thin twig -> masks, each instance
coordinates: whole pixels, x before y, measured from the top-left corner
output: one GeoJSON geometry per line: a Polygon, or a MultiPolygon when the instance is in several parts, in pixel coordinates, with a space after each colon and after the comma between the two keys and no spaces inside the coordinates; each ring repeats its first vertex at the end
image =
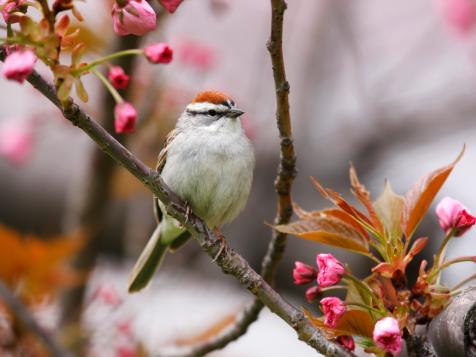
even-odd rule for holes
{"type": "Polygon", "coordinates": [[[51,357],[65,357],[72,355],[66,351],[49,335],[39,326],[28,310],[22,303],[9,289],[4,282],[0,280],[0,300],[4,302],[11,310],[19,321],[42,342],[47,349],[51,357]]]}
{"type": "MultiPolygon", "coordinates": [[[[328,356],[355,356],[324,337],[314,325],[306,318],[302,312],[290,304],[280,295],[255,271],[251,267],[245,259],[214,234],[198,216],[188,210],[185,202],[176,195],[165,183],[158,172],[148,167],[84,112],[70,99],[63,107],[58,99],[54,87],[47,83],[36,71],[27,78],[30,83],[60,109],[64,117],[74,125],[80,128],[108,155],[117,163],[126,169],[146,186],[164,204],[167,214],[177,219],[186,229],[190,231],[203,250],[213,259],[222,248],[224,248],[215,262],[225,274],[233,275],[241,285],[258,298],[274,313],[280,317],[297,332],[299,339],[305,342],[319,352],[328,356]]],[[[0,60],[4,59],[4,52],[0,50],[0,60]]]]}
{"type": "MultiPolygon", "coordinates": [[[[283,21],[287,3],[283,0],[271,0],[271,34],[267,46],[271,58],[276,97],[276,119],[280,140],[280,161],[275,186],[278,196],[277,213],[274,220],[275,224],[288,224],[293,214],[291,191],[293,180],[296,174],[295,163],[296,162],[292,135],[292,130],[288,98],[290,86],[286,78],[283,50],[283,21]]],[[[248,328],[258,317],[263,305],[259,299],[253,299],[243,310],[232,325],[223,332],[192,348],[180,357],[195,357],[202,356],[212,351],[220,349],[239,338],[247,332],[248,328]]],[[[287,234],[279,233],[273,230],[272,237],[262,264],[261,274],[265,281],[274,286],[274,276],[285,249],[287,234]]]]}

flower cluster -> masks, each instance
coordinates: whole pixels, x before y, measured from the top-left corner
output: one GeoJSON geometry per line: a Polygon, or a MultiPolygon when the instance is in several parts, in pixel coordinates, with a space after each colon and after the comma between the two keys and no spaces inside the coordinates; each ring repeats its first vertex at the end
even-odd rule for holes
{"type": "Polygon", "coordinates": [[[445,259],[444,253],[451,238],[464,236],[476,223],[476,219],[462,203],[449,197],[443,198],[436,207],[436,215],[444,237],[431,265],[425,260],[421,260],[418,277],[412,286],[406,274],[406,267],[427,244],[429,237],[412,238],[419,224],[444,181],[449,175],[460,157],[451,164],[434,171],[420,179],[405,197],[395,194],[387,183],[383,194],[375,201],[370,201],[370,194],[360,182],[353,166],[350,171],[352,192],[366,209],[366,214],[351,204],[333,190],[324,188],[315,179],[313,182],[322,195],[334,203],[336,207],[309,212],[295,205],[295,211],[300,220],[286,225],[274,226],[278,231],[323,244],[346,249],[371,259],[375,263],[370,275],[362,279],[353,275],[350,269],[330,254],[317,254],[315,267],[301,262],[296,262],[293,272],[294,284],[299,285],[315,284],[305,292],[306,300],[313,302],[324,293],[337,289],[346,291],[345,300],[335,296],[327,296],[320,299],[320,306],[323,316],[318,319],[306,310],[307,317],[330,338],[334,338],[350,351],[354,349],[354,337],[369,352],[380,355],[384,353],[399,355],[403,346],[403,336],[413,336],[417,324],[427,323],[446,307],[454,295],[458,294],[463,283],[468,282],[471,277],[451,288],[444,285],[440,278],[441,272],[449,266],[462,262],[476,262],[476,256],[465,256],[452,259],[445,259]]]}
{"type": "MultiPolygon", "coordinates": [[[[80,41],[79,28],[72,28],[67,10],[79,21],[83,21],[83,17],[74,5],[74,0],[55,0],[51,5],[45,2],[41,5],[42,18],[30,17],[27,10],[36,3],[23,0],[0,0],[0,10],[6,25],[6,40],[0,40],[0,44],[7,55],[1,70],[5,79],[23,83],[33,71],[38,59],[50,68],[54,76],[54,82],[59,100],[66,104],[73,89],[81,100],[88,101],[88,93],[82,81],[82,77],[91,73],[95,74],[110,92],[116,102],[115,115],[115,133],[130,133],[134,131],[137,120],[136,110],[131,103],[126,102],[117,91],[126,89],[131,77],[119,66],[109,63],[122,56],[137,55],[144,56],[151,64],[169,64],[173,58],[173,51],[169,44],[164,42],[152,43],[141,49],[128,49],[86,62],[81,59],[87,49],[85,44],[80,41]],[[71,60],[69,65],[61,63],[61,53],[68,50],[71,54],[71,60]],[[97,69],[103,65],[109,66],[109,70],[106,77],[97,69]],[[20,26],[18,30],[13,26],[20,26]]],[[[131,34],[141,36],[145,35],[157,27],[157,15],[147,0],[115,0],[112,6],[112,25],[116,34],[122,36],[131,34]]],[[[166,11],[174,13],[181,4],[182,0],[161,0],[160,2],[166,11]]]]}

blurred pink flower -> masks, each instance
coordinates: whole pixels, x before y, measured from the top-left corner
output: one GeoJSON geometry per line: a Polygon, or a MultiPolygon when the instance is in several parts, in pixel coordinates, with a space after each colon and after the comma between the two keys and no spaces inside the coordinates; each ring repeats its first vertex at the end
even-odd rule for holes
{"type": "Polygon", "coordinates": [[[440,4],[442,12],[442,16],[448,25],[456,30],[459,34],[464,35],[468,34],[473,27],[476,21],[476,0],[440,0],[440,4]]]}
{"type": "Polygon", "coordinates": [[[341,299],[334,297],[327,297],[320,300],[320,304],[321,302],[322,309],[325,315],[325,319],[324,324],[329,327],[336,328],[337,322],[340,318],[346,311],[346,307],[341,299]]]}
{"type": "Polygon", "coordinates": [[[113,86],[117,89],[126,89],[130,79],[129,77],[120,66],[113,66],[109,69],[108,76],[108,77],[113,86]]]}
{"type": "Polygon", "coordinates": [[[316,279],[317,275],[317,270],[313,267],[304,263],[297,261],[294,263],[295,267],[293,271],[294,284],[299,285],[304,285],[309,283],[316,279]]]}
{"type": "Polygon", "coordinates": [[[137,352],[136,348],[131,346],[119,346],[118,348],[117,346],[115,357],[139,357],[139,355],[137,352]]]}
{"type": "Polygon", "coordinates": [[[31,155],[33,150],[34,136],[34,130],[33,123],[29,122],[14,120],[7,120],[9,121],[0,122],[0,155],[10,161],[11,163],[19,165],[24,163],[31,155]]]}
{"type": "Polygon", "coordinates": [[[344,267],[341,262],[334,258],[333,254],[318,254],[316,259],[319,270],[317,278],[318,282],[321,287],[326,287],[334,285],[338,283],[341,279],[344,272],[344,267]]]}
{"type": "Polygon", "coordinates": [[[104,284],[98,286],[92,295],[92,300],[98,300],[107,305],[112,305],[110,306],[116,307],[120,305],[123,301],[118,292],[115,286],[110,284],[104,284]]]}
{"type": "Polygon", "coordinates": [[[337,338],[338,343],[342,345],[347,349],[350,351],[354,351],[355,349],[355,343],[353,337],[348,335],[342,335],[337,338]]]}
{"type": "Polygon", "coordinates": [[[122,1],[125,5],[121,6],[116,2],[113,4],[112,13],[114,30],[117,34],[122,36],[132,34],[140,36],[144,35],[156,28],[156,15],[154,11],[147,1],[143,0],[126,0],[122,1]]]}
{"type": "Polygon", "coordinates": [[[174,13],[179,6],[182,2],[184,0],[159,0],[159,1],[164,8],[170,13],[174,13]]]}
{"type": "Polygon", "coordinates": [[[311,303],[317,299],[317,298],[320,294],[320,288],[316,285],[307,289],[305,293],[305,297],[308,302],[311,303]]]}
{"type": "Polygon", "coordinates": [[[195,68],[200,71],[206,71],[212,68],[215,63],[215,52],[210,48],[196,42],[190,41],[186,41],[181,44],[178,48],[177,52],[179,61],[184,65],[195,68]]]}
{"type": "Polygon", "coordinates": [[[7,56],[3,65],[2,72],[5,77],[10,80],[14,80],[22,84],[26,78],[32,73],[34,66],[37,60],[37,58],[33,51],[27,49],[16,51],[11,53],[7,56]]]}
{"type": "Polygon", "coordinates": [[[464,233],[476,223],[476,217],[470,214],[465,206],[460,202],[449,197],[444,197],[436,207],[436,212],[439,222],[440,226],[447,234],[449,230],[454,229],[455,231],[454,236],[460,236],[464,234],[464,233]]]}
{"type": "Polygon", "coordinates": [[[373,339],[378,347],[382,348],[386,352],[392,353],[393,355],[397,355],[401,352],[402,346],[402,341],[401,334],[397,320],[392,317],[386,317],[376,322],[373,333],[373,339]]]}
{"type": "Polygon", "coordinates": [[[137,113],[135,109],[131,104],[127,102],[118,103],[115,108],[115,129],[116,133],[131,133],[135,130],[135,126],[137,119],[137,113]]]}
{"type": "Polygon", "coordinates": [[[166,43],[156,43],[149,45],[144,48],[144,54],[151,63],[157,64],[161,63],[163,64],[167,64],[171,62],[173,58],[173,51],[171,47],[166,43]]]}

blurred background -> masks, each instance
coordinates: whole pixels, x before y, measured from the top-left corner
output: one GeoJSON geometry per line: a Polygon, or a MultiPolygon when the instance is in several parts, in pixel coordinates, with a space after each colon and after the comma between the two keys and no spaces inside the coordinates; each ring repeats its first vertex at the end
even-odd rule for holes
{"type": "MultiPolygon", "coordinates": [[[[284,48],[287,74],[291,87],[290,99],[298,172],[293,188],[293,199],[307,210],[328,206],[309,182],[310,175],[349,198],[348,163],[353,162],[362,181],[376,199],[382,191],[385,178],[389,179],[395,192],[403,195],[420,176],[451,162],[466,142],[467,150],[436,200],[448,195],[463,202],[472,212],[476,211],[476,190],[472,189],[476,176],[476,31],[472,30],[476,19],[476,0],[383,1],[379,0],[291,0],[285,15],[284,48]]],[[[202,332],[238,312],[251,297],[231,278],[223,275],[193,241],[178,253],[168,255],[159,275],[147,290],[131,297],[126,294],[127,274],[154,227],[151,194],[123,169],[112,164],[83,133],[61,117],[59,112],[30,86],[0,80],[0,223],[18,232],[44,237],[71,233],[80,226],[88,228],[95,237],[75,264],[94,268],[86,293],[86,324],[101,331],[93,340],[103,356],[118,356],[116,338],[107,326],[122,326],[148,350],[170,350],[195,343],[202,332]]],[[[167,133],[174,127],[176,118],[199,90],[216,89],[229,93],[246,115],[242,121],[255,149],[257,159],[253,188],[246,210],[237,220],[223,230],[231,246],[247,258],[253,267],[258,270],[271,235],[266,223],[273,222],[277,200],[273,185],[279,156],[271,62],[265,45],[270,33],[270,6],[268,1],[186,0],[173,16],[159,15],[158,30],[144,38],[131,37],[119,38],[112,32],[111,1],[87,1],[76,5],[88,20],[77,25],[92,51],[87,54],[88,59],[125,47],[139,47],[154,41],[167,41],[174,49],[174,61],[168,66],[151,66],[140,57],[121,64],[132,77],[132,88],[124,95],[140,109],[137,132],[118,138],[148,165],[153,166],[167,133]]],[[[212,356],[316,355],[312,350],[297,340],[293,331],[273,315],[264,311],[245,337],[212,356]]],[[[351,265],[356,274],[367,275],[370,264],[359,257],[291,237],[277,276],[277,289],[295,304],[307,306],[303,288],[292,286],[293,261],[299,260],[313,265],[317,252],[331,252],[351,265]]],[[[96,78],[90,75],[85,81],[91,100],[82,107],[96,120],[107,123],[113,114],[111,100],[96,78]]],[[[45,318],[52,328],[78,314],[80,290],[71,295],[67,317],[55,308],[45,318]]],[[[443,239],[432,208],[418,231],[437,243],[443,239]]],[[[451,241],[449,255],[460,255],[474,246],[476,231],[469,232],[464,238],[451,241]]],[[[451,286],[467,276],[475,267],[463,264],[448,270],[444,280],[451,286]]],[[[423,254],[430,258],[436,247],[429,244],[423,254]]],[[[49,76],[39,63],[36,69],[49,76]]]]}

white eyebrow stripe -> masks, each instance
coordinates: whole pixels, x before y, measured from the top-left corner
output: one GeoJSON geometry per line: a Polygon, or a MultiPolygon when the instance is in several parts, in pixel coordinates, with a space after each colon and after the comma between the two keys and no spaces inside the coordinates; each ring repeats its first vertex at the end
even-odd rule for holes
{"type": "Polygon", "coordinates": [[[193,103],[189,104],[186,108],[188,111],[195,112],[205,112],[209,110],[215,110],[218,112],[224,112],[229,110],[229,108],[224,105],[219,104],[219,105],[207,102],[200,102],[198,103],[193,103]]]}

